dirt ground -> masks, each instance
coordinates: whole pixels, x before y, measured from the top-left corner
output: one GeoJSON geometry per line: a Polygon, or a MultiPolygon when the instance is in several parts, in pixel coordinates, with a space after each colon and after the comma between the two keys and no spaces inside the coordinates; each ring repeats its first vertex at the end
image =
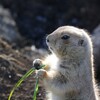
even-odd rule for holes
{"type": "MultiPolygon", "coordinates": [[[[17,49],[13,48],[13,46],[12,45],[7,43],[7,41],[4,41],[6,40],[0,38],[0,100],[7,100],[9,94],[11,90],[14,86],[17,81],[32,67],[32,63],[35,58],[40,58],[44,56],[44,54],[37,50],[32,51],[30,47],[26,47],[21,49],[17,49]]],[[[31,75],[30,77],[26,79],[23,83],[14,93],[12,98],[10,99],[13,100],[32,100],[33,93],[34,91],[35,82],[36,80],[34,79],[34,75],[31,75]]],[[[37,100],[45,100],[45,91],[40,85],[39,88],[39,92],[37,96],[37,100]]]]}

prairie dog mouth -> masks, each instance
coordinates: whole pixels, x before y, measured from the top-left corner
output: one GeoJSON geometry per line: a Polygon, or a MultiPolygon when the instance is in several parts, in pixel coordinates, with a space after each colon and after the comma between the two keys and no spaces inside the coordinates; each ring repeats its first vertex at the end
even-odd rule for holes
{"type": "Polygon", "coordinates": [[[50,46],[49,49],[53,50],[52,46],[51,48],[50,46]]]}

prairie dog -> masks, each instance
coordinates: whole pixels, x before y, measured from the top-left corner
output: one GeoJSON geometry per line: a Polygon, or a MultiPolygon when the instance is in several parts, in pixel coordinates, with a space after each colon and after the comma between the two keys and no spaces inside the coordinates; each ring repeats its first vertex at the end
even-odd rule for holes
{"type": "Polygon", "coordinates": [[[92,43],[90,38],[87,33],[82,29],[77,28],[72,26],[62,26],[57,29],[52,33],[46,37],[46,42],[52,54],[48,56],[45,60],[41,60],[37,59],[33,62],[34,65],[38,63],[39,65],[44,64],[48,67],[46,68],[37,70],[36,75],[40,78],[42,79],[42,83],[47,91],[49,91],[48,94],[48,100],[99,100],[98,94],[97,90],[95,86],[94,74],[93,63],[93,52],[92,43]]]}

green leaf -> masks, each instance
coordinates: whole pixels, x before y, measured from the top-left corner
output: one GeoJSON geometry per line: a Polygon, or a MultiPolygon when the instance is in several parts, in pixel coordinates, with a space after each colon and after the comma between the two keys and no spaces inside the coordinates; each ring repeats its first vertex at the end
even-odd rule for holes
{"type": "Polygon", "coordinates": [[[9,100],[11,100],[11,98],[16,88],[18,88],[24,80],[32,74],[35,70],[34,68],[31,68],[21,79],[17,82],[11,91],[9,96],[8,99],[9,100]]]}
{"type": "MultiPolygon", "coordinates": [[[[11,100],[11,98],[16,88],[18,88],[24,80],[32,74],[35,70],[34,68],[31,68],[26,74],[22,76],[22,77],[15,85],[11,91],[9,95],[8,100],[11,100]]],[[[37,78],[34,92],[33,99],[34,100],[36,100],[36,96],[38,91],[38,80],[40,79],[37,78]]],[[[45,66],[46,65],[42,65],[41,67],[40,65],[40,68],[44,68],[45,66]]]]}
{"type": "Polygon", "coordinates": [[[36,100],[36,98],[38,91],[38,83],[39,79],[37,77],[36,82],[34,92],[33,96],[33,100],[36,100]]]}

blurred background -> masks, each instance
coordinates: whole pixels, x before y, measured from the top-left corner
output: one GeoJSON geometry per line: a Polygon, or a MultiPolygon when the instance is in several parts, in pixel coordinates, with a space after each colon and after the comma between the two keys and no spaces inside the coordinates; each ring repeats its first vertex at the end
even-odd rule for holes
{"type": "MultiPolygon", "coordinates": [[[[100,30],[100,1],[98,0],[0,0],[0,100],[7,100],[7,97],[15,83],[20,79],[25,72],[30,69],[32,65],[32,61],[37,58],[43,58],[48,53],[47,48],[45,41],[45,37],[52,32],[57,28],[60,26],[67,25],[71,25],[88,30],[91,36],[93,42],[94,50],[94,63],[95,73],[96,79],[99,84],[100,80],[100,30]]],[[[12,99],[13,100],[32,100],[32,94],[34,90],[35,89],[31,89],[34,87],[35,79],[31,76],[27,81],[22,84],[21,88],[18,89],[14,95],[12,99]]],[[[45,91],[40,85],[40,91],[38,94],[38,100],[45,100],[45,91]]]]}

